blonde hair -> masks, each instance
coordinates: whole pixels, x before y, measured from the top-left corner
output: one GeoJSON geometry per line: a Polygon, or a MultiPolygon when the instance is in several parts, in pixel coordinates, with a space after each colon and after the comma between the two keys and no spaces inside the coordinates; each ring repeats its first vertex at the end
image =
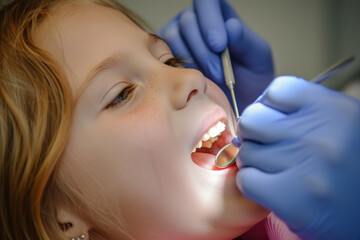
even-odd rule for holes
{"type": "MultiPolygon", "coordinates": [[[[56,171],[56,167],[66,144],[70,131],[74,106],[74,101],[69,84],[57,63],[47,52],[36,46],[33,39],[34,32],[48,16],[50,12],[55,6],[74,1],[66,0],[17,0],[9,3],[0,10],[0,152],[0,239],[57,239],[63,236],[61,229],[56,221],[53,199],[57,196],[61,196],[67,204],[75,206],[75,202],[82,198],[81,193],[59,177],[56,171]]],[[[145,23],[123,6],[112,0],[82,0],[86,2],[90,2],[119,10],[139,26],[143,28],[145,23]]]]}

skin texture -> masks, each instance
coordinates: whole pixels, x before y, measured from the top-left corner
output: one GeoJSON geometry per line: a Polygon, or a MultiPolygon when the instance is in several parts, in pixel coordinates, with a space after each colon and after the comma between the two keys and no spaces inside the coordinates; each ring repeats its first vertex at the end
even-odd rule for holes
{"type": "MultiPolygon", "coordinates": [[[[237,189],[235,181],[236,167],[224,170],[214,171],[205,169],[195,164],[191,158],[191,152],[199,139],[197,134],[205,123],[223,114],[229,130],[234,135],[234,123],[232,110],[226,97],[219,88],[197,70],[171,66],[164,63],[173,57],[171,51],[163,41],[156,41],[122,14],[114,10],[93,4],[75,3],[58,8],[36,36],[39,46],[49,52],[63,67],[77,101],[70,138],[59,167],[63,174],[71,179],[75,185],[80,187],[85,197],[98,209],[108,210],[115,216],[123,218],[127,230],[136,239],[230,239],[238,236],[260,221],[268,214],[267,210],[248,200],[237,189]],[[121,92],[131,85],[135,87],[125,100],[115,107],[107,107],[121,92]],[[98,64],[108,57],[114,57],[105,68],[90,81],[89,78],[98,64]]],[[[78,233],[97,228],[96,219],[87,219],[81,223],[74,225],[72,231],[78,233]]],[[[58,208],[59,221],[75,221],[71,210],[58,208]]],[[[101,229],[114,239],[120,239],[120,233],[112,229],[101,229]]]]}

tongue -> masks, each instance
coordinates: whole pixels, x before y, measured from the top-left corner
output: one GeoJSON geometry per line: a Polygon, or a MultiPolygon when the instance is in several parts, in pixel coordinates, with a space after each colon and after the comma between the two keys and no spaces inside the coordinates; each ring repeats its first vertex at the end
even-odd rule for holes
{"type": "Polygon", "coordinates": [[[192,159],[194,163],[203,168],[211,170],[222,170],[216,166],[215,163],[215,155],[208,153],[199,152],[195,152],[191,154],[192,159]]]}

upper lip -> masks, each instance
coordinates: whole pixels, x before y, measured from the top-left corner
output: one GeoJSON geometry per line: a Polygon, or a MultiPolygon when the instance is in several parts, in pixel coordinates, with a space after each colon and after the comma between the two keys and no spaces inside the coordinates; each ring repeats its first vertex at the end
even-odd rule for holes
{"type": "Polygon", "coordinates": [[[194,140],[192,144],[193,149],[202,138],[204,134],[208,132],[209,129],[215,125],[220,121],[223,122],[228,128],[227,121],[227,116],[225,112],[222,108],[218,107],[215,110],[206,115],[206,116],[201,123],[200,127],[196,133],[194,140]]]}

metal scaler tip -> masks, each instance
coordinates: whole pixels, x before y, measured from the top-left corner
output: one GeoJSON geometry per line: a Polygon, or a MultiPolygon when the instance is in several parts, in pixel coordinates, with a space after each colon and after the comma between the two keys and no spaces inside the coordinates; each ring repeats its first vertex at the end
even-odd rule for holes
{"type": "Polygon", "coordinates": [[[221,55],[221,57],[223,68],[225,80],[228,87],[230,91],[232,99],[234,109],[237,120],[239,117],[239,113],[236,101],[235,93],[234,90],[235,80],[232,67],[231,62],[230,56],[228,48],[226,48],[221,55]]]}

